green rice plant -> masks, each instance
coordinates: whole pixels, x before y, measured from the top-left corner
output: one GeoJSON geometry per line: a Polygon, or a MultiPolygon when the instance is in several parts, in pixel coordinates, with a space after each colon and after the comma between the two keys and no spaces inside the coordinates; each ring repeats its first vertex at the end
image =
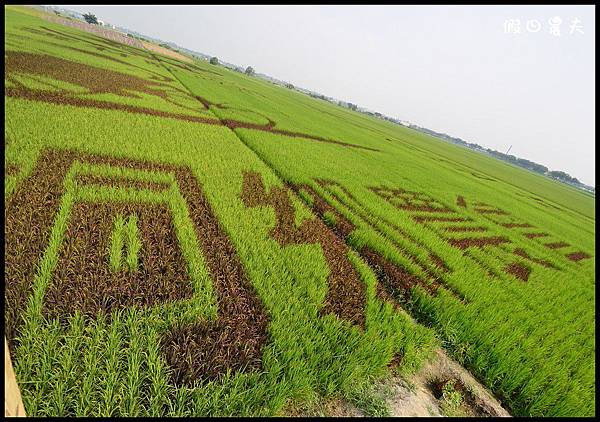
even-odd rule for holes
{"type": "Polygon", "coordinates": [[[137,217],[135,214],[131,214],[128,219],[125,228],[127,239],[127,254],[126,261],[130,271],[135,271],[138,266],[138,254],[142,246],[139,237],[137,222],[137,217]]]}
{"type": "Polygon", "coordinates": [[[336,219],[335,215],[331,212],[330,211],[326,211],[324,214],[324,220],[326,223],[328,225],[333,227],[336,223],[336,219]]]}
{"type": "Polygon", "coordinates": [[[442,388],[441,407],[442,412],[447,416],[464,416],[464,414],[460,411],[460,407],[463,401],[463,397],[460,391],[456,390],[455,385],[455,380],[448,380],[442,388]]]}
{"type": "Polygon", "coordinates": [[[77,396],[78,401],[75,414],[80,415],[93,413],[99,406],[100,395],[97,389],[97,380],[102,371],[101,366],[104,362],[103,347],[105,343],[106,329],[104,315],[100,315],[97,321],[93,323],[88,323],[86,327],[85,339],[86,345],[82,359],[83,365],[86,369],[82,374],[81,394],[77,396]]]}
{"type": "Polygon", "coordinates": [[[143,414],[143,401],[140,396],[144,380],[144,371],[143,373],[144,359],[143,351],[144,349],[144,342],[142,322],[138,314],[134,310],[130,310],[126,316],[126,324],[128,328],[128,345],[126,354],[127,360],[127,372],[121,409],[119,414],[130,416],[139,416],[143,414]]]}
{"type": "Polygon", "coordinates": [[[123,395],[124,380],[118,376],[123,357],[121,333],[119,329],[122,323],[120,313],[115,313],[108,328],[107,345],[107,351],[105,367],[105,375],[100,381],[100,389],[102,392],[98,413],[106,417],[117,416],[116,412],[118,408],[114,405],[121,402],[123,395]]]}

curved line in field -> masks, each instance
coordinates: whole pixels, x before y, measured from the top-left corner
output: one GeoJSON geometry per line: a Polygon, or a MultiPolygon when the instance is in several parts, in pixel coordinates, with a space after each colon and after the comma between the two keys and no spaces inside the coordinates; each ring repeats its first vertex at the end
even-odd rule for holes
{"type": "Polygon", "coordinates": [[[231,129],[241,128],[257,130],[292,137],[300,137],[320,142],[334,144],[346,147],[366,150],[370,151],[379,152],[377,149],[325,138],[314,135],[280,129],[274,129],[271,124],[261,125],[233,120],[219,120],[202,117],[162,111],[149,108],[116,103],[88,98],[81,98],[66,96],[58,92],[35,90],[11,87],[5,89],[5,96],[62,105],[69,105],[81,107],[91,107],[95,108],[119,110],[131,113],[139,114],[143,114],[176,119],[198,123],[225,126],[231,129]]]}

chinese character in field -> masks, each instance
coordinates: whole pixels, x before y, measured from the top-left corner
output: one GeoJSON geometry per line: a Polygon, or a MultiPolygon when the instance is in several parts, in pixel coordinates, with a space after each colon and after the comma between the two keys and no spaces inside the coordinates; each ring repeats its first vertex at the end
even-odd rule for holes
{"type": "Polygon", "coordinates": [[[580,19],[576,18],[571,21],[570,30],[570,34],[572,34],[575,32],[577,32],[584,35],[582,23],[580,19]]]}
{"type": "Polygon", "coordinates": [[[526,24],[526,28],[528,32],[532,33],[536,33],[540,31],[541,27],[541,23],[537,20],[528,20],[526,24]]]}
{"type": "Polygon", "coordinates": [[[548,21],[550,25],[550,34],[556,36],[560,36],[560,26],[562,22],[561,18],[557,16],[556,16],[552,18],[548,20],[548,21]]]}
{"type": "Polygon", "coordinates": [[[519,34],[521,33],[520,24],[520,19],[508,19],[504,21],[504,33],[511,34],[519,34]]]}

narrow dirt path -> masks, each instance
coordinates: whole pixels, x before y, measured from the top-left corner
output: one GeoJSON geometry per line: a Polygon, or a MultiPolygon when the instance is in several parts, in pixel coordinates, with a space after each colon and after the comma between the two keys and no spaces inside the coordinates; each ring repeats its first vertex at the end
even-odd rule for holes
{"type": "Polygon", "coordinates": [[[441,349],[437,349],[434,356],[408,381],[400,377],[395,377],[383,383],[391,383],[392,390],[396,393],[391,397],[387,397],[386,402],[390,409],[391,416],[445,416],[440,386],[453,379],[463,398],[462,403],[455,411],[465,416],[500,416],[509,417],[510,415],[493,395],[463,367],[451,358],[441,349]]]}
{"type": "MultiPolygon", "coordinates": [[[[373,386],[373,395],[384,402],[390,417],[436,417],[455,416],[478,417],[510,417],[511,415],[503,408],[498,400],[462,366],[452,359],[441,349],[437,349],[433,357],[427,361],[417,373],[407,378],[394,375],[376,382],[373,386]],[[452,382],[460,393],[462,398],[461,402],[453,407],[443,395],[442,388],[448,381],[452,382]]],[[[353,404],[339,398],[335,398],[320,403],[310,410],[289,410],[283,413],[287,416],[301,417],[314,416],[339,417],[369,417],[368,413],[353,404]]]]}

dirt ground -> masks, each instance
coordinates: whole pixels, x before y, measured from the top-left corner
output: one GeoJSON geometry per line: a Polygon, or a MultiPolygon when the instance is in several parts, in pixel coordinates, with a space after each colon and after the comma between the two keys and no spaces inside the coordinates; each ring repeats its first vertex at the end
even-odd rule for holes
{"type": "MultiPolygon", "coordinates": [[[[486,417],[490,416],[507,417],[511,416],[491,394],[466,370],[460,365],[449,357],[443,350],[438,349],[435,354],[418,372],[408,379],[398,376],[393,376],[378,382],[374,386],[374,394],[384,400],[390,416],[396,417],[411,416],[441,417],[450,416],[486,417]],[[462,396],[462,403],[449,414],[439,387],[450,380],[454,380],[462,396]]],[[[285,416],[327,416],[331,417],[352,416],[356,417],[369,416],[364,411],[341,399],[337,398],[332,400],[324,401],[310,410],[288,410],[285,416]]]]}
{"type": "Polygon", "coordinates": [[[465,369],[451,358],[443,350],[438,349],[433,358],[422,367],[420,371],[409,380],[405,380],[400,377],[395,377],[391,381],[397,394],[387,400],[392,416],[445,416],[442,404],[442,398],[436,389],[436,385],[449,380],[455,380],[455,383],[462,386],[463,401],[457,413],[466,416],[510,416],[494,396],[465,369]]]}
{"type": "Polygon", "coordinates": [[[145,49],[149,50],[177,59],[184,61],[184,62],[193,63],[192,59],[174,51],[168,49],[160,46],[153,43],[142,41],[141,43],[145,49]]]}

